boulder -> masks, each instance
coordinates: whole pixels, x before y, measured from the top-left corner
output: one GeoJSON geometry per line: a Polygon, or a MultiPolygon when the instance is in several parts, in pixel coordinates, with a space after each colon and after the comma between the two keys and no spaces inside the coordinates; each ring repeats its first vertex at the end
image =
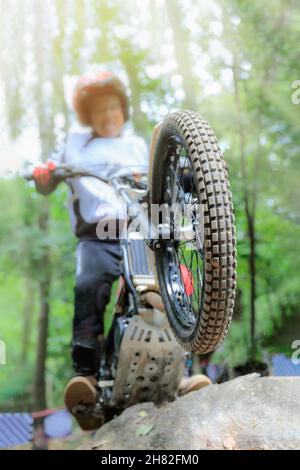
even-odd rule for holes
{"type": "Polygon", "coordinates": [[[232,450],[241,449],[300,449],[300,377],[261,377],[257,374],[249,374],[221,384],[213,384],[158,407],[149,402],[132,406],[97,431],[93,440],[85,449],[104,450],[187,450],[222,449],[232,450]]]}

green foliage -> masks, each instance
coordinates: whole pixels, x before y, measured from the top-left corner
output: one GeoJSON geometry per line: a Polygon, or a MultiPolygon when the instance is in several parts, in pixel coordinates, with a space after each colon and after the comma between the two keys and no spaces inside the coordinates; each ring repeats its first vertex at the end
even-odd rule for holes
{"type": "MultiPolygon", "coordinates": [[[[85,72],[91,65],[102,65],[126,71],[131,89],[132,117],[135,128],[149,140],[152,126],[169,111],[185,106],[185,96],[192,96],[182,79],[186,73],[176,55],[179,38],[184,37],[189,45],[186,51],[192,65],[188,73],[194,88],[195,108],[209,120],[220,141],[228,168],[235,210],[238,245],[238,287],[243,292],[240,310],[223,345],[213,358],[215,362],[226,360],[233,365],[247,360],[250,346],[249,331],[250,317],[249,236],[244,204],[245,186],[241,165],[241,125],[243,130],[247,180],[251,203],[255,203],[256,275],[256,294],[258,357],[265,346],[270,350],[290,351],[288,340],[278,341],[278,334],[297,317],[300,306],[300,260],[299,256],[300,218],[299,207],[300,191],[299,180],[300,160],[299,107],[291,103],[292,82],[300,78],[298,47],[300,16],[296,3],[291,0],[275,0],[268,9],[262,1],[216,0],[216,8],[199,8],[199,2],[192,0],[175,2],[180,14],[182,31],[172,29],[164,2],[149,2],[149,10],[141,2],[60,0],[39,2],[7,2],[1,1],[0,36],[2,48],[0,59],[0,83],[5,83],[6,119],[2,127],[8,136],[19,137],[23,131],[32,127],[38,130],[42,152],[41,159],[45,159],[67,129],[65,124],[59,131],[54,121],[58,113],[64,113],[67,123],[75,117],[68,112],[64,101],[62,75],[85,72]],[[240,116],[238,112],[237,90],[239,94],[240,116]]],[[[37,194],[33,186],[17,178],[1,180],[0,197],[2,204],[0,216],[0,339],[7,343],[8,363],[0,369],[0,409],[24,409],[31,404],[36,351],[39,305],[38,283],[42,275],[41,261],[46,249],[50,254],[51,285],[50,294],[50,321],[47,366],[47,390],[49,406],[62,405],[62,390],[72,373],[70,354],[76,240],[72,234],[64,202],[66,198],[66,187],[62,185],[47,199],[37,194]],[[36,295],[33,301],[29,337],[24,334],[25,305],[30,305],[27,280],[32,281],[36,295]],[[47,203],[49,207],[49,227],[46,235],[39,227],[39,218],[47,203]],[[28,348],[27,358],[22,358],[24,341],[28,348]]],[[[116,285],[105,318],[105,333],[110,328],[116,285]]]]}

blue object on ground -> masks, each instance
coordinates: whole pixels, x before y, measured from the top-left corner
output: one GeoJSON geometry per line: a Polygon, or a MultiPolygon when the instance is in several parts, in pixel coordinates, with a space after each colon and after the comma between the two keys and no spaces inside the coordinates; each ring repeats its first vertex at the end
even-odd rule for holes
{"type": "Polygon", "coordinates": [[[32,416],[28,413],[0,413],[0,448],[7,448],[12,447],[26,443],[32,440],[33,434],[33,420],[32,416]]]}
{"type": "Polygon", "coordinates": [[[293,363],[291,358],[287,357],[283,354],[274,354],[272,357],[272,367],[273,371],[272,375],[277,376],[300,376],[300,364],[295,364],[293,363]]]}
{"type": "Polygon", "coordinates": [[[60,410],[46,417],[44,421],[44,431],[45,435],[49,438],[59,438],[69,436],[72,432],[72,417],[70,413],[66,410],[60,410]]]}

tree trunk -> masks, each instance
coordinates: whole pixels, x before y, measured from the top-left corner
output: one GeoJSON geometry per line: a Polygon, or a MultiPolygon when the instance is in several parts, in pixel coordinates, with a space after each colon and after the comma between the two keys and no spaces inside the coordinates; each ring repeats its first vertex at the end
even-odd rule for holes
{"type": "Polygon", "coordinates": [[[28,361],[28,355],[32,324],[32,319],[35,301],[35,290],[36,286],[32,279],[26,277],[25,282],[25,296],[22,319],[23,317],[23,325],[22,344],[21,355],[20,360],[21,366],[25,366],[28,361]]]}
{"type": "MultiPolygon", "coordinates": [[[[40,310],[38,331],[37,354],[35,375],[34,386],[35,384],[34,395],[34,401],[36,411],[46,407],[45,366],[47,350],[48,323],[49,309],[49,295],[51,276],[50,271],[50,255],[48,246],[47,245],[43,248],[43,252],[39,261],[39,267],[40,279],[39,283],[40,303],[40,310]]],[[[48,201],[44,199],[38,221],[40,230],[40,236],[45,240],[48,235],[49,209],[48,201]]]]}
{"type": "Polygon", "coordinates": [[[40,310],[38,330],[38,336],[37,349],[36,364],[34,386],[34,398],[35,410],[39,411],[46,408],[47,404],[46,395],[45,368],[47,352],[48,321],[49,313],[49,282],[45,280],[40,282],[39,286],[40,296],[40,310]]]}
{"type": "Polygon", "coordinates": [[[135,128],[138,133],[143,133],[145,129],[144,120],[145,122],[145,117],[141,110],[140,104],[141,102],[140,89],[140,85],[138,75],[138,68],[135,63],[134,59],[130,54],[130,46],[124,41],[119,41],[122,50],[121,55],[121,59],[125,68],[127,75],[129,79],[131,92],[132,118],[133,123],[135,128]]]}
{"type": "Polygon", "coordinates": [[[176,60],[179,74],[182,76],[183,82],[183,87],[185,94],[184,106],[194,111],[197,107],[197,98],[195,88],[195,80],[192,71],[192,62],[188,47],[189,45],[189,39],[187,31],[186,32],[182,25],[182,13],[177,0],[165,0],[166,7],[170,25],[173,32],[174,43],[176,60]]]}
{"type": "Polygon", "coordinates": [[[256,332],[255,328],[256,322],[256,310],[255,306],[256,296],[256,248],[255,233],[254,214],[247,214],[248,233],[250,245],[249,265],[250,279],[250,327],[251,349],[251,359],[255,361],[256,355],[256,332]]]}
{"type": "Polygon", "coordinates": [[[254,193],[250,194],[249,187],[249,173],[247,168],[246,155],[245,133],[242,120],[241,106],[240,97],[238,77],[238,72],[239,64],[236,56],[234,54],[233,69],[233,76],[237,117],[237,122],[241,160],[241,170],[243,182],[243,192],[244,208],[246,217],[250,251],[249,254],[248,261],[250,280],[250,352],[250,359],[255,361],[256,351],[256,333],[255,329],[256,319],[256,247],[255,216],[256,204],[256,194],[254,193]],[[252,197],[252,205],[251,202],[251,195],[252,197]]]}
{"type": "MultiPolygon", "coordinates": [[[[40,303],[40,309],[38,329],[37,346],[36,362],[34,382],[34,408],[36,412],[47,408],[46,385],[46,367],[47,349],[48,325],[50,308],[49,297],[50,292],[51,272],[49,247],[46,245],[43,249],[42,255],[39,261],[39,268],[40,279],[39,283],[40,303]]],[[[49,208],[47,200],[44,200],[41,209],[39,220],[40,236],[45,240],[48,236],[49,208]]],[[[35,422],[35,426],[34,449],[43,449],[47,448],[47,441],[43,432],[43,422],[44,418],[38,418],[35,422]]]]}

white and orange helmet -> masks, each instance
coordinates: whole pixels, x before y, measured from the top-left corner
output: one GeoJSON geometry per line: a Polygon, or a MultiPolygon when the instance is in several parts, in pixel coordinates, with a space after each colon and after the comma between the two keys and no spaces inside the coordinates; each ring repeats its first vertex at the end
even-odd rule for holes
{"type": "Polygon", "coordinates": [[[79,78],[73,97],[73,106],[77,114],[79,122],[84,125],[90,125],[88,109],[87,105],[90,98],[98,94],[109,93],[117,95],[121,102],[125,122],[129,119],[129,102],[125,86],[119,78],[109,71],[102,71],[92,76],[90,75],[84,75],[79,78]]]}

